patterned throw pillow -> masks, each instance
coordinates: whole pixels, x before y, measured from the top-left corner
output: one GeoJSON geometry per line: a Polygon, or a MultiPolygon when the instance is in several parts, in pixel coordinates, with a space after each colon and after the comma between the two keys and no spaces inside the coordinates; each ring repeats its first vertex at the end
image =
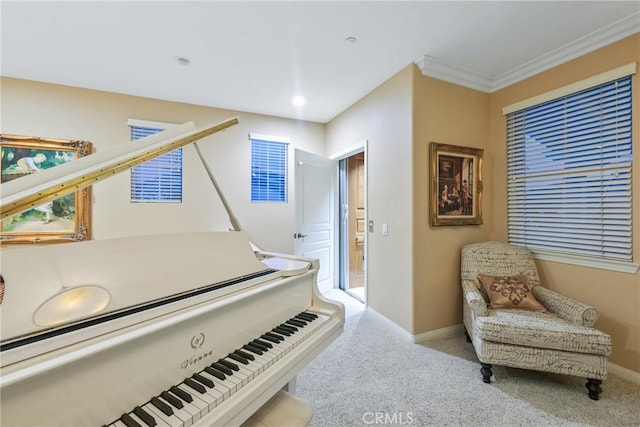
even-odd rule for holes
{"type": "Polygon", "coordinates": [[[527,277],[523,275],[507,276],[496,276],[484,274],[478,274],[477,278],[486,292],[490,301],[490,307],[495,309],[502,308],[508,308],[528,310],[539,312],[549,312],[546,308],[536,300],[528,284],[527,277]]]}

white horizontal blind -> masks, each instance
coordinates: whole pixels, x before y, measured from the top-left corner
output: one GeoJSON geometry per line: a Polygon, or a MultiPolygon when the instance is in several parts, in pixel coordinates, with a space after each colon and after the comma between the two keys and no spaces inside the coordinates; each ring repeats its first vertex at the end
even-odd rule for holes
{"type": "MultiPolygon", "coordinates": [[[[131,169],[131,202],[171,202],[180,203],[182,200],[182,159],[183,153],[182,148],[179,148],[135,167],[131,169]]],[[[131,130],[131,141],[154,134],[165,129],[140,126],[130,126],[131,130]]]]}
{"type": "Polygon", "coordinates": [[[507,120],[508,229],[510,243],[527,247],[533,251],[568,254],[590,258],[628,261],[632,261],[632,153],[631,76],[623,78],[508,114],[507,120]]]}
{"type": "Polygon", "coordinates": [[[286,143],[255,139],[251,139],[252,154],[251,155],[251,202],[287,202],[287,183],[288,179],[287,168],[287,160],[288,144],[286,143]]]}

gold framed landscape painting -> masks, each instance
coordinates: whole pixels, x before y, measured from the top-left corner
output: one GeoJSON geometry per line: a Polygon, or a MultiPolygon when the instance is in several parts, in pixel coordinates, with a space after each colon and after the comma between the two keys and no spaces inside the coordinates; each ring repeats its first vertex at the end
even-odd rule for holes
{"type": "MultiPolygon", "coordinates": [[[[0,222],[0,243],[56,243],[85,240],[90,239],[90,216],[91,188],[87,187],[31,209],[4,219],[0,222]]],[[[87,141],[58,139],[2,134],[0,135],[1,169],[0,183],[4,183],[12,180],[66,163],[90,154],[92,150],[92,144],[87,141]]]]}
{"type": "Polygon", "coordinates": [[[482,171],[483,150],[474,148],[431,142],[430,147],[431,170],[430,185],[431,192],[430,207],[431,226],[462,225],[477,225],[482,224],[482,194],[483,190],[482,171]]]}

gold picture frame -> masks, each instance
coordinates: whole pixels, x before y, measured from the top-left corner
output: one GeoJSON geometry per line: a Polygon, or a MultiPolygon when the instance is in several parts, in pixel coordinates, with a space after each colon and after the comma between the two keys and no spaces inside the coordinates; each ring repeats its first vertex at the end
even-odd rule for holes
{"type": "MultiPolygon", "coordinates": [[[[59,198],[35,208],[4,219],[0,222],[0,240],[1,244],[14,243],[58,243],[87,240],[91,238],[91,186],[59,198]]],[[[90,154],[92,150],[92,143],[87,141],[45,138],[38,137],[0,134],[1,170],[0,184],[20,177],[56,166],[90,154]]]]}
{"type": "Polygon", "coordinates": [[[432,226],[477,225],[482,224],[482,199],[483,187],[482,172],[483,150],[474,148],[431,142],[430,147],[431,173],[430,185],[431,189],[430,214],[432,226]]]}

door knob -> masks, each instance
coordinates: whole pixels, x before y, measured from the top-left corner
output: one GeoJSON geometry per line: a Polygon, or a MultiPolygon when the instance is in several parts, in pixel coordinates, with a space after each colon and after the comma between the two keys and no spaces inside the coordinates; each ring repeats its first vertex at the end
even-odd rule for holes
{"type": "Polygon", "coordinates": [[[297,233],[293,235],[294,239],[307,237],[307,235],[299,233],[297,233]]]}

